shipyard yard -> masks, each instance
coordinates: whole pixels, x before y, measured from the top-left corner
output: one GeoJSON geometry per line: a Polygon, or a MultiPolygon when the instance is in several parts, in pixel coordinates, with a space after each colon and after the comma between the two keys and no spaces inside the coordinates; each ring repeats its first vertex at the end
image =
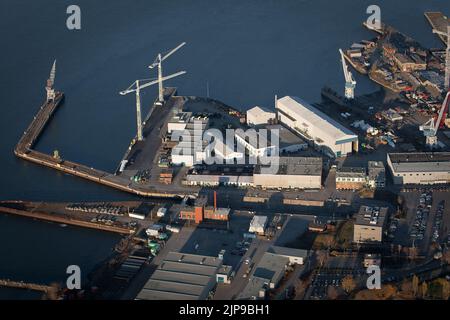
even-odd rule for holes
{"type": "MultiPolygon", "coordinates": [[[[448,300],[450,283],[450,22],[443,12],[425,11],[422,18],[442,46],[429,48],[384,21],[375,28],[367,22],[354,22],[372,38],[356,39],[348,48],[336,49],[335,59],[345,87],[322,81],[317,94],[322,98],[308,102],[304,88],[269,91],[272,103],[243,103],[210,97],[210,82],[206,80],[206,95],[188,95],[181,81],[177,87],[167,84],[188,72],[178,71],[169,75],[165,68],[172,61],[187,65],[183,57],[186,41],[159,53],[148,69],[158,77],[135,81],[126,89],[114,93],[131,98],[122,102],[133,116],[132,134],[119,144],[112,138],[91,153],[104,154],[114,165],[105,166],[80,156],[72,158],[80,144],[73,144],[67,153],[57,145],[39,144],[60,126],[64,126],[59,114],[73,111],[71,86],[64,86],[64,68],[53,62],[45,87],[46,97],[40,107],[26,107],[33,115],[12,151],[24,171],[46,166],[42,177],[56,175],[63,182],[75,176],[83,191],[75,200],[68,191],[58,202],[51,197],[28,200],[21,195],[0,199],[0,214],[45,222],[61,227],[69,226],[119,236],[110,253],[83,277],[82,288],[68,289],[60,279],[50,283],[0,276],[0,287],[36,292],[51,300],[328,300],[416,299],[448,300]],[[367,286],[370,267],[380,268],[380,287],[373,291],[367,286]],[[99,191],[92,186],[117,191],[105,200],[93,200],[99,191]],[[358,88],[365,81],[370,84],[370,92],[358,88]]],[[[124,128],[103,120],[101,128],[120,132],[124,128]]],[[[43,177],[38,188],[47,187],[43,177]]],[[[162,49],[154,42],[154,51],[162,49]]]]}

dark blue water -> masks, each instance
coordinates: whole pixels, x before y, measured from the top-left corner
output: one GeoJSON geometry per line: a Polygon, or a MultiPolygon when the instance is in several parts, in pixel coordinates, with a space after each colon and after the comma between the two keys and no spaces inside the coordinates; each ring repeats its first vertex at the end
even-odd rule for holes
{"type": "MultiPolygon", "coordinates": [[[[186,40],[188,44],[168,60],[164,67],[166,73],[184,69],[189,73],[168,83],[179,88],[179,93],[186,95],[205,95],[208,80],[211,96],[243,110],[256,105],[272,107],[274,95],[297,95],[312,102],[320,100],[320,88],[325,84],[343,92],[344,82],[338,52],[339,47],[348,47],[354,42],[375,36],[361,26],[367,16],[365,10],[373,1],[290,0],[254,1],[231,0],[223,1],[202,0],[76,1],[82,11],[82,31],[69,31],[66,27],[66,8],[74,1],[51,0],[0,0],[0,104],[1,108],[0,127],[2,135],[0,142],[0,199],[51,200],[116,200],[132,198],[125,194],[16,159],[11,151],[44,99],[44,87],[53,59],[57,59],[56,87],[66,93],[66,101],[46,130],[37,148],[48,153],[58,148],[63,157],[106,170],[114,171],[135,130],[134,96],[121,97],[118,93],[136,79],[156,76],[146,68],[159,51],[169,49],[186,40]]],[[[50,281],[62,278],[61,269],[71,261],[85,264],[89,269],[108,254],[117,237],[107,234],[0,216],[0,275],[39,281],[50,281]]],[[[428,10],[450,12],[450,1],[387,1],[377,1],[382,10],[382,20],[396,27],[429,47],[442,47],[441,43],[432,33],[423,15],[428,10]]],[[[378,87],[364,77],[357,75],[357,94],[372,92],[378,87]]],[[[151,88],[143,94],[144,103],[148,104],[155,98],[156,88],[151,88]]]]}

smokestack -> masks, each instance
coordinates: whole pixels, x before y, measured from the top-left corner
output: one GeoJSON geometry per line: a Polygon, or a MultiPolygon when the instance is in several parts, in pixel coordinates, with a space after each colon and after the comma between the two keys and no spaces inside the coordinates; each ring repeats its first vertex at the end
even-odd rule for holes
{"type": "Polygon", "coordinates": [[[217,207],[217,193],[218,192],[214,191],[214,211],[216,211],[217,207]]]}

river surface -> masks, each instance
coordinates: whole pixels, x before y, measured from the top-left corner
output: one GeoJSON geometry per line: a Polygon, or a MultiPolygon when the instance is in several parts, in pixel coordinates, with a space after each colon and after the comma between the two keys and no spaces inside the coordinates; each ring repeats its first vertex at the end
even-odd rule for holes
{"type": "MultiPolygon", "coordinates": [[[[369,39],[375,36],[361,25],[367,19],[366,8],[375,2],[381,7],[382,21],[395,27],[429,47],[442,47],[423,16],[424,11],[442,11],[450,15],[450,1],[424,1],[398,0],[394,1],[256,0],[199,1],[189,0],[132,0],[128,1],[0,0],[0,7],[0,131],[2,135],[0,142],[0,200],[45,200],[49,201],[122,200],[136,198],[129,195],[17,159],[12,155],[14,146],[46,97],[44,87],[53,59],[57,59],[56,88],[65,92],[66,101],[45,131],[36,148],[50,153],[57,149],[63,157],[108,171],[115,169],[135,132],[134,96],[123,97],[118,94],[135,80],[155,77],[155,72],[147,69],[159,51],[165,51],[186,40],[187,44],[164,63],[164,74],[186,69],[187,75],[168,81],[168,85],[178,87],[179,94],[205,96],[208,82],[210,96],[243,110],[258,105],[273,109],[274,96],[296,95],[312,102],[319,101],[322,85],[328,85],[343,93],[344,81],[338,51],[362,39],[369,39]],[[66,7],[75,3],[81,7],[81,31],[69,31],[66,27],[66,7]]],[[[0,215],[0,278],[39,282],[63,281],[68,264],[79,264],[86,273],[110,254],[119,237],[112,234],[27,220],[22,218],[0,215]]],[[[40,296],[18,290],[0,289],[0,298],[34,299],[40,296]]],[[[373,92],[379,88],[364,77],[354,73],[358,83],[356,94],[373,92]]],[[[148,106],[156,96],[156,88],[149,88],[142,95],[143,103],[148,106]]]]}

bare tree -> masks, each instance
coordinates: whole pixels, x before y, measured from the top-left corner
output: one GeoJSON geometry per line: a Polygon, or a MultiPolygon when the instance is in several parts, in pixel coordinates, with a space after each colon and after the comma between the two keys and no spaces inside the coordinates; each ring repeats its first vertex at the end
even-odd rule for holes
{"type": "Polygon", "coordinates": [[[415,247],[410,247],[408,251],[408,256],[410,260],[415,260],[417,256],[417,248],[415,247]]]}
{"type": "Polygon", "coordinates": [[[338,293],[337,289],[333,286],[329,286],[327,290],[327,296],[329,300],[335,300],[337,299],[339,294],[338,293]]]}
{"type": "Polygon", "coordinates": [[[341,285],[343,289],[344,289],[347,294],[351,293],[356,287],[356,285],[355,281],[351,275],[347,275],[347,276],[343,278],[342,283],[341,285]]]}
{"type": "Polygon", "coordinates": [[[450,295],[450,285],[448,281],[444,279],[443,280],[441,285],[442,291],[442,299],[444,300],[448,300],[450,295]]]}
{"type": "Polygon", "coordinates": [[[327,259],[327,253],[324,251],[317,251],[316,253],[316,257],[318,262],[321,268],[322,267],[325,263],[327,259]]]}
{"type": "Polygon", "coordinates": [[[428,291],[428,284],[424,281],[421,285],[421,295],[423,299],[425,299],[427,295],[428,291]]]}
{"type": "Polygon", "coordinates": [[[419,289],[419,279],[415,274],[412,279],[412,288],[414,296],[416,297],[418,293],[419,289]]]}
{"type": "Polygon", "coordinates": [[[442,261],[446,263],[446,264],[450,264],[450,250],[447,250],[443,255],[442,261]]]}

